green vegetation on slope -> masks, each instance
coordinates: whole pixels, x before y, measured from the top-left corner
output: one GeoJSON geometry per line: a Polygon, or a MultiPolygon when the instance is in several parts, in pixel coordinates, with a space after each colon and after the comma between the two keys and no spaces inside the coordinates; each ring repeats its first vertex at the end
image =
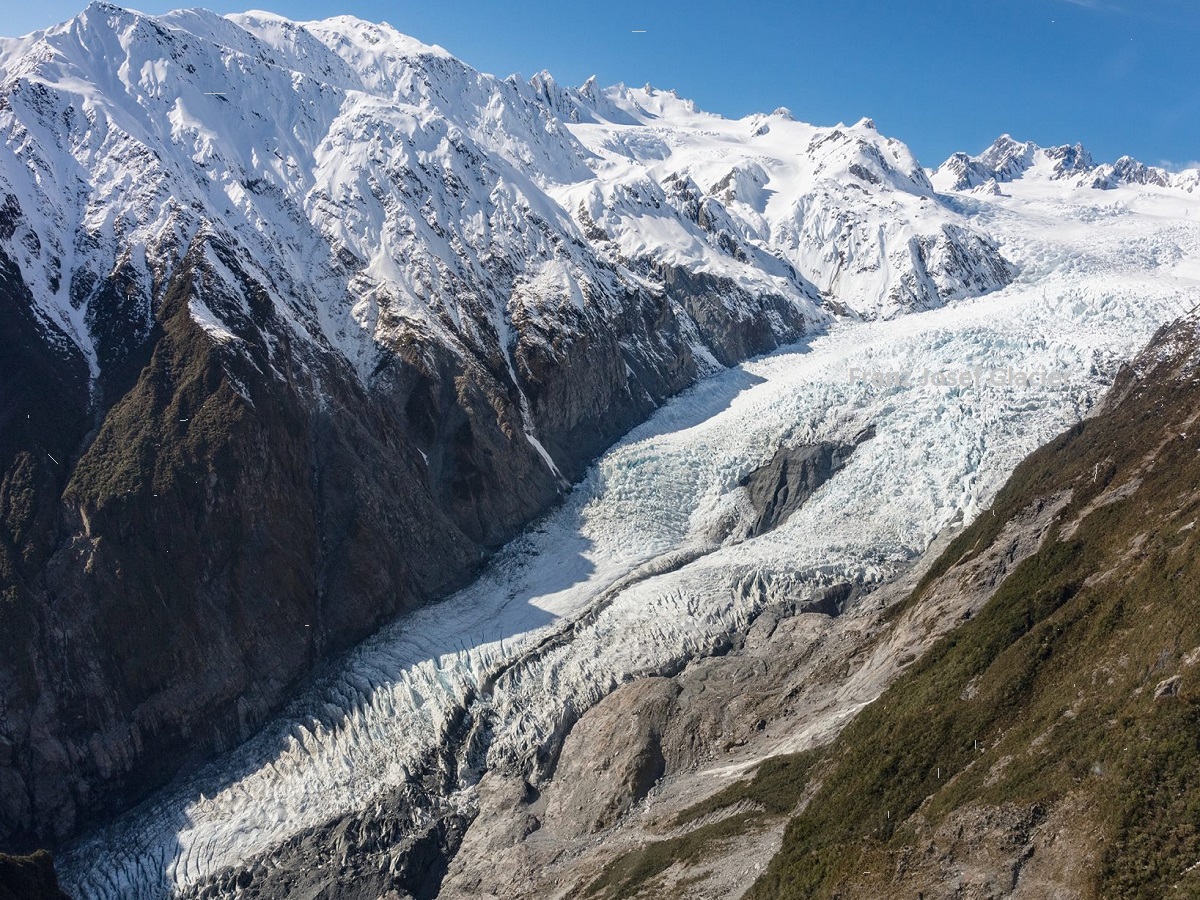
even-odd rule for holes
{"type": "Polygon", "coordinates": [[[1057,491],[1074,492],[1060,522],[1080,525],[1052,530],[1041,550],[1010,572],[984,611],[941,641],[842,733],[817,768],[822,788],[788,827],[782,849],[752,893],[756,897],[834,897],[862,872],[895,872],[895,857],[954,812],[969,806],[1054,805],[1069,795],[1082,797],[1103,847],[1085,889],[1098,898],[1200,896],[1200,806],[1200,692],[1194,683],[1200,656],[1200,548],[1195,527],[1200,514],[1200,432],[1188,434],[1200,407],[1200,390],[1189,366],[1196,339],[1189,325],[1160,337],[1143,358],[1141,378],[1126,372],[1112,393],[1122,399],[1029,457],[997,499],[997,517],[983,516],[953,544],[935,569],[935,577],[991,545],[1005,521],[1057,491]],[[1179,685],[1156,700],[1156,685],[1182,672],[1179,685]]]}
{"type": "Polygon", "coordinates": [[[790,814],[805,800],[786,830],[781,850],[749,894],[754,898],[908,897],[943,888],[944,871],[928,863],[939,827],[998,828],[1020,819],[1022,840],[1056,814],[1062,840],[1045,853],[1073,856],[1070,895],[1100,898],[1200,897],[1200,531],[1200,415],[1200,378],[1193,368],[1198,340],[1194,324],[1182,323],[1158,335],[1135,365],[1122,373],[1099,414],[1041,447],[1019,466],[994,502],[995,515],[983,515],[952,542],[911,596],[887,614],[893,623],[966,563],[994,547],[1008,525],[1067,491],[1070,499],[1039,550],[1009,571],[984,609],[940,640],[828,747],[796,757],[781,757],[676,817],[676,828],[701,823],[691,831],[641,847],[611,862],[590,887],[591,895],[623,898],[656,890],[673,863],[696,869],[736,837],[790,814]],[[991,825],[971,824],[970,811],[992,810],[991,825]]]}

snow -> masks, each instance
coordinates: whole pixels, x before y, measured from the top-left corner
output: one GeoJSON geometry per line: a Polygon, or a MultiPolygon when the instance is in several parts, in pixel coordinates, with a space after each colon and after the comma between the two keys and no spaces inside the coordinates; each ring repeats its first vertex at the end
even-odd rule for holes
{"type": "Polygon", "coordinates": [[[568,128],[594,155],[591,165],[599,180],[568,184],[553,192],[567,210],[583,206],[627,257],[700,261],[696,268],[730,277],[748,289],[794,297],[812,287],[822,295],[836,295],[861,315],[885,316],[1000,287],[1003,272],[986,272],[972,284],[971,273],[934,265],[942,279],[907,292],[900,286],[904,276],[918,268],[912,241],[943,237],[977,252],[970,223],[940,201],[919,164],[903,143],[880,136],[871,121],[823,129],[795,121],[785,112],[733,121],[703,112],[670,92],[616,86],[603,94],[607,104],[576,99],[588,113],[568,128]],[[686,183],[714,222],[706,227],[682,208],[674,208],[663,189],[673,183],[686,183]],[[726,252],[717,236],[723,232],[741,245],[751,264],[726,252]]]}
{"type": "Polygon", "coordinates": [[[1144,164],[1128,156],[1123,157],[1113,164],[1096,165],[1087,150],[1080,144],[1043,148],[1031,142],[1019,142],[1006,133],[978,156],[956,153],[931,174],[931,181],[939,191],[970,191],[974,193],[997,193],[1001,183],[1017,180],[1071,180],[1077,186],[1108,190],[1121,185],[1153,185],[1173,188],[1190,193],[1200,184],[1200,170],[1194,168],[1175,172],[1144,164]]]}
{"type": "MultiPolygon", "coordinates": [[[[547,75],[499,80],[390,28],[349,17],[300,24],[260,11],[227,17],[192,9],[153,18],[97,2],[69,23],[0,45],[0,204],[11,194],[21,213],[3,247],[20,268],[44,320],[58,324],[99,374],[89,315],[99,281],[128,263],[148,317],[178,258],[202,244],[212,277],[188,308],[207,333],[234,353],[247,311],[217,245],[235,254],[311,354],[341,354],[364,376],[403,328],[505,358],[528,323],[548,334],[574,330],[585,313],[619,317],[623,295],[663,291],[662,266],[727,278],[749,298],[782,297],[814,328],[812,341],[722,372],[707,347],[694,348],[713,376],[669,404],[603,456],[559,509],[506,548],[473,586],[382,631],[245,746],[161,793],[59,858],[70,894],[82,898],[160,898],[422,775],[463,706],[488,727],[487,765],[529,769],[569,712],[584,710],[622,681],[710,652],[770,602],[801,599],[845,578],[875,583],[926,549],[938,531],[979,514],[1021,456],[1088,412],[1115,372],[1160,324],[1200,303],[1200,172],[1160,177],[1129,160],[1094,168],[1082,147],[1040,148],[1004,137],[981,157],[955,156],[930,177],[902,143],[879,134],[871,120],[825,128],[796,121],[787,109],[730,121],[653,86],[565,89],[547,75]],[[784,527],[751,541],[717,538],[747,507],[738,481],[785,445],[851,438],[872,424],[877,435],[784,527]],[[875,385],[850,373],[975,370],[1054,371],[1065,387],[875,385]]],[[[459,799],[469,798],[475,773],[465,765],[459,799]]],[[[686,333],[700,333],[678,308],[686,333]]]]}
{"type": "Polygon", "coordinates": [[[189,302],[189,312],[193,319],[218,343],[222,344],[237,340],[236,336],[226,328],[220,319],[213,313],[211,309],[200,300],[193,297],[189,302]]]}
{"type": "MultiPolygon", "coordinates": [[[[938,197],[911,152],[868,122],[822,129],[793,120],[787,110],[729,121],[655,88],[562,88],[545,72],[527,82],[481,74],[439,48],[350,16],[300,24],[263,11],[222,17],[198,8],[152,17],[95,2],[83,14],[55,28],[0,43],[0,195],[12,193],[22,212],[16,233],[5,243],[39,301],[39,315],[63,328],[98,375],[98,355],[88,323],[96,288],[132,246],[158,274],[139,298],[147,317],[196,233],[239,248],[245,258],[262,260],[280,312],[315,351],[341,353],[365,378],[398,328],[439,336],[450,346],[474,345],[509,328],[508,303],[522,283],[559,291],[572,305],[607,304],[632,290],[662,289],[645,276],[663,263],[724,277],[751,294],[786,298],[812,324],[824,321],[823,296],[865,316],[887,316],[998,288],[1007,276],[994,250],[965,217],[938,197]]],[[[567,331],[578,318],[565,313],[550,324],[567,331]]],[[[475,347],[486,356],[506,348],[475,347]]]]}
{"type": "MultiPolygon", "coordinates": [[[[492,729],[485,765],[537,770],[534,760],[570,711],[580,712],[630,677],[663,671],[713,649],[771,602],[802,599],[846,578],[876,583],[925,550],[940,531],[981,514],[1018,460],[1091,409],[1122,361],[1129,359],[1157,328],[1200,300],[1200,227],[1187,194],[1139,186],[1102,192],[1036,179],[1011,183],[1011,195],[984,199],[964,193],[949,200],[987,227],[1019,269],[1015,283],[997,293],[893,320],[843,321],[811,341],[724,371],[672,401],[603,456],[561,506],[502,551],[476,583],[446,601],[407,617],[369,640],[261,734],[199,775],[167,790],[61,858],[66,888],[80,898],[161,897],[341,813],[363,809],[388,788],[419,777],[462,706],[492,729]],[[779,529],[753,540],[713,542],[722,521],[746,508],[738,482],[782,446],[851,438],[869,424],[876,428],[837,475],[779,529]],[[976,369],[1058,372],[1066,384],[1056,389],[982,383],[944,387],[919,381],[882,388],[851,376],[851,368],[910,372],[976,369]]],[[[464,764],[459,800],[468,799],[478,772],[464,764]]]]}

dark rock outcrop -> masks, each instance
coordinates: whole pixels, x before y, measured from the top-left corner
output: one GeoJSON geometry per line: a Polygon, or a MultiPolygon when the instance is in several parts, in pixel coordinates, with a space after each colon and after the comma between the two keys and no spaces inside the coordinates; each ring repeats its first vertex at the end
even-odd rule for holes
{"type": "MultiPolygon", "coordinates": [[[[164,289],[152,320],[106,378],[90,384],[85,362],[29,311],[36,307],[8,259],[0,259],[3,362],[0,456],[0,690],[0,841],[19,848],[62,839],[96,818],[126,806],[185,768],[244,739],[292,693],[317,663],[361,640],[389,618],[464,585],[491,552],[549,506],[602,448],[699,375],[692,349],[697,325],[667,291],[624,296],[619,316],[585,313],[570,327],[548,335],[519,320],[511,367],[494,353],[411,330],[387,347],[367,380],[341,356],[299,340],[231,246],[207,234],[197,239],[164,289]],[[231,325],[229,335],[207,332],[189,310],[199,295],[231,325]]],[[[709,332],[713,354],[731,361],[801,335],[805,323],[798,311],[773,309],[709,332]]],[[[727,316],[725,284],[692,284],[696,314],[719,303],[714,322],[727,316]]]]}
{"type": "Polygon", "coordinates": [[[39,851],[29,856],[18,857],[0,853],[0,900],[70,900],[67,894],[60,889],[52,858],[46,851],[39,851]]]}
{"type": "Polygon", "coordinates": [[[700,274],[675,266],[657,267],[668,295],[683,307],[695,323],[701,340],[722,365],[732,365],[756,354],[775,349],[781,344],[779,323],[784,323],[783,334],[794,333],[795,309],[785,298],[771,295],[752,296],[729,280],[706,274],[700,274]]]}
{"type": "Polygon", "coordinates": [[[407,787],[380,798],[369,815],[361,812],[344,815],[318,828],[304,831],[273,850],[269,858],[238,868],[225,869],[204,882],[176,895],[187,900],[234,895],[247,900],[274,900],[297,897],[319,900],[433,900],[451,859],[458,848],[471,819],[464,812],[418,788],[407,787]]]}
{"type": "Polygon", "coordinates": [[[859,443],[874,436],[874,429],[868,429],[847,444],[827,442],[795,447],[781,447],[770,461],[743,479],[742,483],[758,515],[746,536],[754,537],[775,529],[783,523],[844,465],[859,443]]]}

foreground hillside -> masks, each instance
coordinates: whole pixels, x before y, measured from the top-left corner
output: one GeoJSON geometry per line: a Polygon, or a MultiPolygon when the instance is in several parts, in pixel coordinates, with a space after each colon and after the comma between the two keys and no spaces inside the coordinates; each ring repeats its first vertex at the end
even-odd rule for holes
{"type": "Polygon", "coordinates": [[[909,601],[914,604],[996,545],[1007,523],[1049,505],[1058,510],[1041,548],[1006,574],[986,608],[939,643],[857,719],[808,771],[814,792],[785,832],[782,849],[752,893],[755,897],[894,896],[960,896],[1191,897],[1200,892],[1200,697],[1200,552],[1196,531],[1200,510],[1200,329],[1190,319],[1161,332],[1116,382],[1101,411],[1035,453],[1018,468],[987,514],[954,542],[909,601]]]}
{"type": "MultiPolygon", "coordinates": [[[[881,650],[898,662],[896,682],[859,712],[830,744],[817,737],[812,750],[769,757],[750,779],[735,782],[673,816],[660,813],[636,849],[620,851],[577,889],[594,896],[656,896],[667,886],[683,897],[858,898],[1193,897],[1200,891],[1200,711],[1200,575],[1195,530],[1200,511],[1200,326],[1187,319],[1163,330],[1119,377],[1098,413],[1029,455],[998,494],[991,510],[953,540],[909,592],[883,591],[876,624],[843,632],[841,651],[791,654],[792,678],[814,693],[837,675],[819,672],[843,660],[861,673],[878,665],[881,650]]],[[[742,678],[742,691],[768,693],[786,679],[742,678]]],[[[786,636],[770,651],[745,651],[747,659],[790,653],[786,636]]]]}

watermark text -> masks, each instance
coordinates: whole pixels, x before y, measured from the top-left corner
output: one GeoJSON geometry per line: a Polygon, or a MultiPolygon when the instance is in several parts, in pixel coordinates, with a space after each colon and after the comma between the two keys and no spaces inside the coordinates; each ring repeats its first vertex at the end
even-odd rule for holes
{"type": "Polygon", "coordinates": [[[1067,386],[1068,379],[1064,372],[1044,369],[1026,370],[1010,366],[1005,368],[977,367],[956,369],[888,369],[852,366],[848,368],[848,377],[852,384],[864,384],[883,389],[928,386],[983,388],[981,387],[1014,387],[1024,389],[1060,389],[1067,386]]]}

